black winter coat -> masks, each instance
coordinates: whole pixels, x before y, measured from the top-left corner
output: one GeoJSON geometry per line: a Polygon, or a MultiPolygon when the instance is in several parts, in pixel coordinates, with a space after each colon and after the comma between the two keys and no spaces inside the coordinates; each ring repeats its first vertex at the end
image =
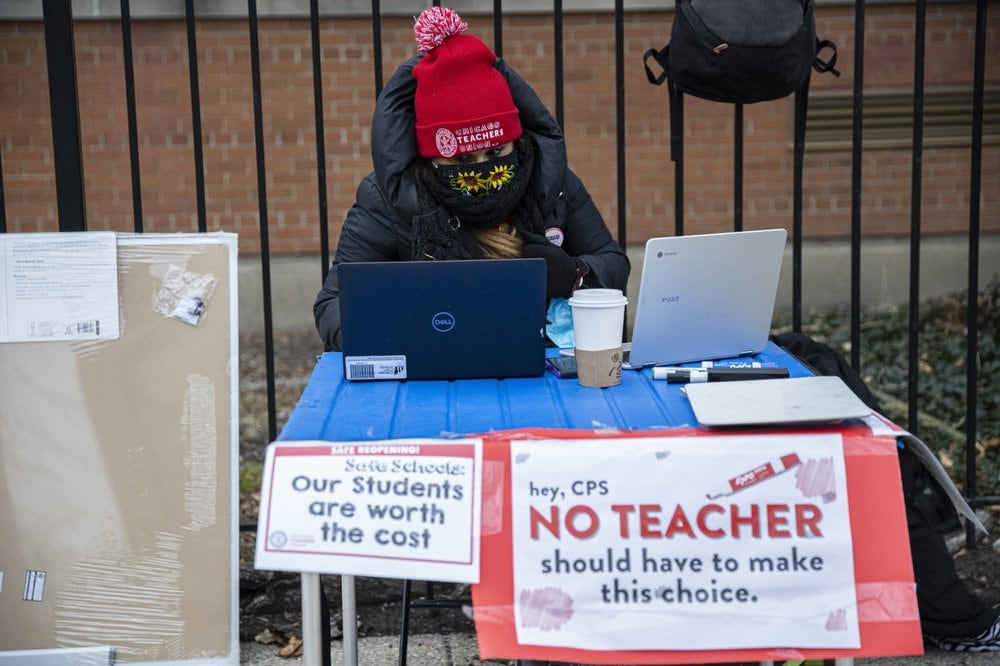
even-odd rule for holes
{"type": "MultiPolygon", "coordinates": [[[[411,258],[412,219],[418,212],[416,185],[407,173],[417,156],[413,102],[416,84],[411,72],[420,55],[402,64],[378,97],[372,123],[372,147],[374,170],[359,185],[354,204],[347,214],[336,250],[334,264],[314,304],[315,323],[327,350],[340,350],[339,290],[336,264],[348,262],[407,260],[411,258]]],[[[495,65],[508,80],[524,131],[536,145],[536,165],[531,185],[540,196],[544,229],[562,229],[562,248],[571,256],[581,258],[591,267],[584,285],[625,290],[630,268],[627,256],[610,234],[599,211],[581,181],[568,167],[563,134],[555,120],[530,86],[499,59],[495,65]]]]}

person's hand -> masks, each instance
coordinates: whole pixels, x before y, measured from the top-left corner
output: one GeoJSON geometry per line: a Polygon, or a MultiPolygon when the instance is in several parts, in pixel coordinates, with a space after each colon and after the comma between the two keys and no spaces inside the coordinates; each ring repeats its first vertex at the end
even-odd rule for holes
{"type": "Polygon", "coordinates": [[[546,293],[547,298],[562,297],[569,297],[573,290],[581,285],[583,277],[589,271],[589,267],[583,260],[570,256],[560,247],[552,244],[543,236],[522,231],[518,232],[524,242],[522,256],[526,258],[541,258],[545,260],[547,268],[546,293]]]}

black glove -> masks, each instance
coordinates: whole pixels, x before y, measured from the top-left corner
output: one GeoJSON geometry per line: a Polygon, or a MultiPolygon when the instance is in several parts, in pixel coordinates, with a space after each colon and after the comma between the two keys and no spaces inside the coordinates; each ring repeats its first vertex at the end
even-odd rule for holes
{"type": "Polygon", "coordinates": [[[570,256],[560,247],[552,244],[543,236],[522,231],[518,233],[525,243],[521,254],[526,258],[541,258],[545,260],[547,267],[546,296],[550,299],[556,297],[569,297],[573,290],[581,286],[583,278],[589,271],[589,267],[583,260],[570,256]]]}

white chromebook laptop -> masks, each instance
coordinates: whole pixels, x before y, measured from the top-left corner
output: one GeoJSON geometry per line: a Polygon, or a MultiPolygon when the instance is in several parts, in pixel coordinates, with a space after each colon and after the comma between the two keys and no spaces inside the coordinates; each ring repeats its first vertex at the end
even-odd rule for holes
{"type": "Polygon", "coordinates": [[[784,229],[761,230],[655,238],[647,240],[638,294],[632,338],[624,367],[635,368],[736,357],[759,353],[766,346],[771,324],[787,234],[784,229]]]}

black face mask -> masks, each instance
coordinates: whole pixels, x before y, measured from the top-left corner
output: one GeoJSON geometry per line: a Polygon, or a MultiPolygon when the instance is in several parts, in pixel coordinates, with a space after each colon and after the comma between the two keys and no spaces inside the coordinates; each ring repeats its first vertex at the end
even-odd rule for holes
{"type": "Polygon", "coordinates": [[[500,200],[510,193],[521,188],[511,186],[512,181],[518,178],[519,162],[516,150],[507,155],[489,160],[472,164],[436,165],[435,172],[441,183],[458,195],[491,198],[497,198],[497,205],[501,205],[500,200]]]}
{"type": "Polygon", "coordinates": [[[512,224],[516,229],[538,234],[544,234],[541,213],[535,196],[531,190],[535,161],[533,149],[528,142],[515,142],[515,153],[488,162],[458,166],[432,167],[429,162],[421,161],[417,174],[420,209],[413,219],[413,259],[460,259],[481,258],[485,255],[470,230],[495,228],[504,223],[512,224]],[[480,172],[485,179],[492,172],[495,181],[502,181],[504,166],[513,170],[514,177],[497,189],[493,187],[489,196],[478,196],[461,188],[453,189],[449,181],[452,173],[456,178],[461,174],[480,172]]]}
{"type": "Polygon", "coordinates": [[[511,154],[479,163],[460,165],[438,165],[433,168],[434,174],[425,184],[434,200],[443,207],[458,224],[467,229],[485,229],[499,225],[521,204],[527,192],[533,169],[531,152],[520,152],[516,150],[511,154]]]}

